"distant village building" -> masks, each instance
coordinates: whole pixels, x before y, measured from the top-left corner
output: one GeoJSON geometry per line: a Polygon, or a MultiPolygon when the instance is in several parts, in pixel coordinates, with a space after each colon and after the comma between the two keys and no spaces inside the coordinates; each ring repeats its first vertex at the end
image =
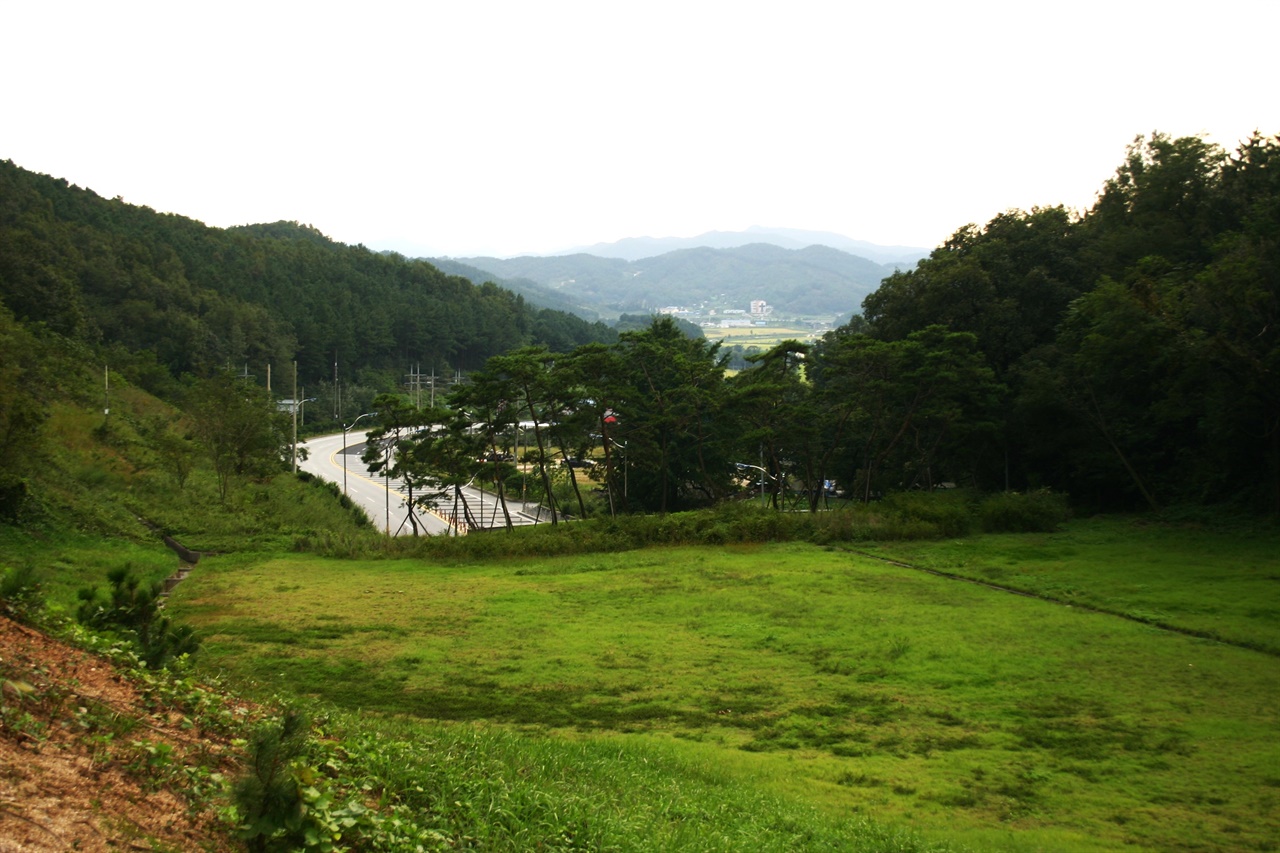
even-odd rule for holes
{"type": "Polygon", "coordinates": [[[757,317],[762,317],[767,316],[773,312],[773,307],[768,305],[765,300],[753,300],[750,304],[750,314],[757,317]]]}

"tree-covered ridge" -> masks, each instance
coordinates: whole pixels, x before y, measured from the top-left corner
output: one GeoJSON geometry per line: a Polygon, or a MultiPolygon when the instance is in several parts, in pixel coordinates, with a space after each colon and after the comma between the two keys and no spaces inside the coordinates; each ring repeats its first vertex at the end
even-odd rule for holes
{"type": "Polygon", "coordinates": [[[864,302],[865,329],[878,339],[895,342],[932,323],[973,334],[992,369],[1009,388],[996,443],[990,447],[989,480],[1005,475],[1013,485],[1050,484],[1097,503],[1162,505],[1182,500],[1250,500],[1280,510],[1280,164],[1280,139],[1253,136],[1231,154],[1197,137],[1173,139],[1159,134],[1136,142],[1089,212],[1077,217],[1060,208],[1002,213],[981,229],[967,225],[914,270],[893,275],[864,302]]]}
{"type": "Polygon", "coordinates": [[[335,359],[348,376],[367,369],[405,370],[409,364],[432,364],[442,369],[477,367],[489,356],[526,344],[544,344],[556,350],[613,337],[609,329],[563,313],[527,306],[522,298],[492,285],[475,286],[461,277],[447,276],[427,263],[335,243],[311,227],[287,222],[219,230],[183,217],[107,199],[54,178],[28,172],[7,161],[0,164],[0,297],[20,321],[40,323],[72,338],[105,342],[123,352],[150,352],[159,368],[173,376],[232,365],[298,362],[302,381],[331,377],[335,359]]]}

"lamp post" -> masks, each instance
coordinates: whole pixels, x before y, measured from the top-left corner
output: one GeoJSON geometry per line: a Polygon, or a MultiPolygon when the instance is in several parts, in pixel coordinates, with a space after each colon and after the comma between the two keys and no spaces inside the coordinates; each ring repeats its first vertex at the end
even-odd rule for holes
{"type": "Polygon", "coordinates": [[[760,472],[760,478],[759,485],[763,506],[765,502],[764,498],[764,494],[765,477],[768,476],[770,480],[775,480],[774,476],[763,467],[744,463],[734,463],[736,468],[741,471],[745,469],[753,469],[760,472]]]}
{"type": "Polygon", "coordinates": [[[343,445],[342,449],[343,463],[343,493],[345,497],[347,493],[347,461],[346,457],[347,441],[347,434],[350,429],[356,425],[360,419],[377,414],[375,413],[363,413],[355,418],[351,424],[343,426],[343,445]]]}
{"type": "MultiPolygon", "coordinates": [[[[624,479],[623,500],[624,510],[629,510],[628,499],[628,472],[629,468],[627,459],[628,443],[611,438],[609,438],[610,443],[622,449],[622,458],[624,479]]],[[[612,502],[612,493],[610,493],[610,499],[612,502]]]]}
{"type": "Polygon", "coordinates": [[[297,437],[300,415],[303,411],[306,402],[313,401],[317,398],[305,398],[300,400],[296,398],[291,401],[291,405],[293,417],[292,432],[292,470],[296,475],[297,469],[297,437]]]}

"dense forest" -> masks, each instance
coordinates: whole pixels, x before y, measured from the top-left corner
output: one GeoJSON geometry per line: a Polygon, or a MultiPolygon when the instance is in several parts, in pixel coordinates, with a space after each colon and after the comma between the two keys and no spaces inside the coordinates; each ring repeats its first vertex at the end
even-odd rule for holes
{"type": "Polygon", "coordinates": [[[183,217],[107,199],[58,179],[29,172],[8,161],[0,163],[0,298],[17,319],[108,350],[113,367],[156,391],[171,377],[249,365],[260,378],[269,363],[283,373],[296,358],[301,382],[315,386],[333,379],[336,361],[342,382],[350,382],[369,372],[400,376],[416,365],[442,373],[477,368],[490,356],[527,344],[543,344],[556,351],[615,337],[610,328],[561,312],[531,307],[519,296],[490,284],[476,286],[461,277],[445,275],[430,264],[335,243],[310,226],[284,222],[219,230],[183,217]]]}
{"type": "Polygon", "coordinates": [[[896,342],[933,323],[971,335],[1001,388],[998,405],[990,414],[986,455],[972,454],[966,469],[986,484],[1052,485],[1093,504],[1158,506],[1181,501],[1242,501],[1280,511],[1280,176],[1280,139],[1255,135],[1231,154],[1196,137],[1173,139],[1157,134],[1135,141],[1115,175],[1105,183],[1093,208],[1078,217],[1059,207],[1001,214],[981,228],[964,227],[913,271],[892,275],[864,304],[863,330],[879,341],[896,342]]]}

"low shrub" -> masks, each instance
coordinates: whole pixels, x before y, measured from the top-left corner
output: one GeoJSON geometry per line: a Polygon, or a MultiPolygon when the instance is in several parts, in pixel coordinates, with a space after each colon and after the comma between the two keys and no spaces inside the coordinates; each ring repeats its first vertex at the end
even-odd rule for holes
{"type": "Polygon", "coordinates": [[[44,589],[35,569],[29,563],[15,567],[5,568],[0,576],[0,613],[17,622],[29,623],[35,620],[44,607],[44,589]]]}
{"type": "MultiPolygon", "coordinates": [[[[970,495],[965,491],[952,489],[932,492],[912,491],[894,493],[886,497],[881,503],[881,507],[889,514],[896,515],[900,521],[907,522],[906,528],[916,528],[923,533],[927,528],[919,527],[913,523],[922,522],[931,526],[934,532],[931,537],[926,534],[924,538],[943,537],[961,537],[973,531],[975,524],[970,495]]],[[[914,536],[903,536],[898,538],[917,538],[914,536]]]]}
{"type": "Polygon", "coordinates": [[[134,575],[128,565],[108,572],[111,590],[106,601],[101,598],[96,587],[85,588],[79,591],[80,604],[77,615],[78,621],[93,629],[125,632],[136,640],[141,658],[150,669],[161,669],[181,656],[195,654],[201,642],[189,625],[173,625],[169,618],[161,613],[160,604],[163,586],[160,581],[144,587],[134,575]]]}
{"type": "Polygon", "coordinates": [[[978,507],[978,514],[983,532],[994,533],[1050,532],[1071,517],[1066,496],[1045,489],[1027,493],[1007,492],[992,495],[984,499],[978,507]]]}
{"type": "Polygon", "coordinates": [[[383,537],[321,531],[295,537],[292,549],[339,557],[415,558],[450,561],[470,561],[626,551],[648,547],[801,541],[824,545],[842,542],[930,539],[963,537],[981,527],[989,532],[1051,529],[1068,517],[1065,497],[1045,492],[1025,495],[996,495],[978,504],[970,493],[960,490],[897,493],[873,504],[853,504],[817,513],[780,511],[752,503],[728,502],[710,508],[667,514],[600,515],[561,523],[474,532],[466,536],[383,537]]]}

